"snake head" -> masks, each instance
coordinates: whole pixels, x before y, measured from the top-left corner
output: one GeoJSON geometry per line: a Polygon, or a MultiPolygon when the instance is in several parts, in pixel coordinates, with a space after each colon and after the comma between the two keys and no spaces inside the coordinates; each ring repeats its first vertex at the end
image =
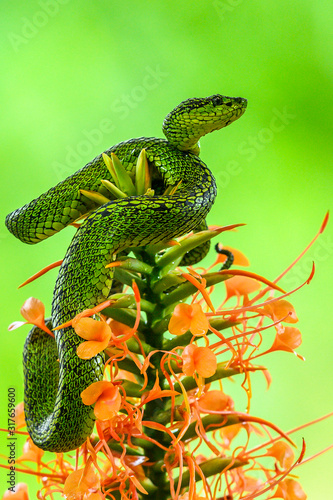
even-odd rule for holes
{"type": "Polygon", "coordinates": [[[218,94],[203,98],[194,98],[188,99],[179,104],[172,112],[168,114],[163,123],[163,131],[169,142],[174,146],[183,151],[189,151],[197,153],[197,144],[200,138],[208,133],[222,128],[230,124],[242,116],[246,109],[247,103],[246,99],[239,97],[230,97],[218,94]]]}
{"type": "Polygon", "coordinates": [[[206,98],[207,102],[204,107],[203,114],[207,108],[210,108],[210,112],[214,114],[220,124],[220,125],[216,130],[223,127],[228,125],[242,116],[246,109],[247,105],[247,99],[240,97],[232,97],[224,96],[217,94],[206,98]]]}

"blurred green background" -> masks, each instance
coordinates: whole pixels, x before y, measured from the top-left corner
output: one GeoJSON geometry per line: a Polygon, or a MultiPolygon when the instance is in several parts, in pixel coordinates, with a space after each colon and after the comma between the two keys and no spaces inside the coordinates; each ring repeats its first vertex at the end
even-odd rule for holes
{"type": "MultiPolygon", "coordinates": [[[[252,270],[273,279],[301,252],[318,230],[326,212],[331,206],[333,179],[331,161],[332,105],[332,3],[327,0],[271,0],[167,1],[163,2],[49,0],[3,2],[1,20],[1,118],[0,123],[2,151],[1,170],[1,217],[37,196],[117,142],[139,136],[161,136],[162,119],[176,104],[189,97],[200,97],[217,93],[247,97],[248,108],[244,117],[230,127],[201,140],[201,156],[215,174],[218,185],[218,199],[207,220],[211,224],[247,223],[239,232],[225,235],[224,243],[241,249],[250,258],[252,270]]],[[[316,273],[312,282],[291,298],[301,321],[298,325],[303,334],[303,345],[297,350],[307,358],[305,364],[288,353],[275,353],[264,361],[274,377],[271,389],[267,393],[262,376],[254,377],[252,413],[271,420],[286,430],[332,411],[333,383],[332,348],[332,282],[333,244],[331,223],[318,242],[281,283],[289,291],[307,278],[313,259],[316,263],[316,273]]],[[[16,387],[17,403],[22,399],[21,353],[28,326],[9,334],[7,324],[20,318],[19,309],[25,299],[32,295],[43,300],[49,313],[56,270],[26,288],[17,291],[17,285],[45,265],[62,258],[73,232],[69,229],[37,246],[25,246],[9,234],[2,223],[0,230],[2,262],[1,313],[1,427],[6,427],[7,388],[16,387]]],[[[309,499],[332,498],[332,477],[333,456],[331,452],[296,469],[309,499]]],[[[295,439],[299,446],[303,435],[306,439],[308,457],[332,443],[333,427],[330,420],[300,432],[295,439]]],[[[6,454],[6,436],[1,432],[1,452],[6,454]]],[[[1,469],[1,485],[4,490],[5,474],[1,469]]],[[[35,490],[30,480],[31,498],[35,490]]]]}

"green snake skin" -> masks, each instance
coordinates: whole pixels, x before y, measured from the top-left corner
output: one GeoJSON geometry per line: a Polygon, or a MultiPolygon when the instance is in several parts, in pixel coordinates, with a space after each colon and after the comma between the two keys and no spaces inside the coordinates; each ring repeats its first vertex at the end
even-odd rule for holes
{"type": "MultiPolygon", "coordinates": [[[[215,95],[210,97],[188,99],[175,108],[164,120],[163,130],[167,139],[151,138],[132,139],[118,144],[107,150],[106,154],[115,153],[132,176],[138,156],[142,149],[146,149],[149,165],[155,177],[154,196],[134,196],[113,200],[99,207],[80,193],[79,188],[106,193],[100,179],[112,179],[101,154],[80,170],[31,202],[7,216],[6,225],[10,232],[25,243],[36,243],[57,232],[83,215],[89,213],[72,240],[59,271],[54,291],[50,327],[59,325],[71,319],[82,310],[93,307],[108,297],[112,283],[112,271],[104,266],[114,259],[114,255],[125,249],[169,240],[201,227],[214,201],[216,194],[215,180],[208,168],[197,156],[199,152],[198,141],[203,135],[229,125],[244,113],[247,103],[245,99],[215,95]],[[181,180],[181,186],[169,196],[157,194],[169,186],[176,186],[181,180]]],[[[24,347],[25,411],[28,431],[34,443],[42,449],[59,452],[72,450],[80,446],[91,433],[94,425],[93,407],[82,404],[80,394],[87,386],[103,378],[104,357],[102,353],[89,360],[80,360],[76,353],[76,348],[82,341],[71,327],[55,331],[56,339],[35,327],[29,333],[24,347]]]]}

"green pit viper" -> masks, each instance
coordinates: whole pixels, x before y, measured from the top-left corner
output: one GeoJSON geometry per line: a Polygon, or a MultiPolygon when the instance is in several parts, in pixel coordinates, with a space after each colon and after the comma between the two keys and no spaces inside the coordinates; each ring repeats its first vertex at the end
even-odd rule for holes
{"type": "MultiPolygon", "coordinates": [[[[8,215],[5,222],[9,231],[23,242],[31,244],[41,241],[88,213],[87,217],[75,234],[61,265],[54,289],[50,327],[63,324],[85,309],[93,307],[108,297],[112,283],[112,270],[104,267],[114,259],[114,255],[127,248],[143,246],[173,239],[201,227],[214,201],[216,194],[216,185],[214,177],[198,156],[199,152],[198,141],[205,134],[223,128],[239,118],[244,113],[247,103],[246,99],[228,97],[217,94],[206,98],[193,98],[184,101],[169,113],[163,122],[163,131],[167,139],[143,137],[122,142],[106,150],[106,154],[115,153],[129,173],[133,174],[138,155],[145,147],[149,164],[159,183],[163,183],[164,187],[181,185],[170,195],[156,194],[152,196],[142,195],[113,200],[97,208],[79,190],[101,191],[101,179],[112,179],[101,154],[81,169],[36,199],[8,215]]],[[[82,444],[91,433],[94,425],[93,407],[82,404],[80,394],[87,386],[103,378],[104,359],[103,352],[89,360],[80,360],[76,353],[76,348],[82,341],[71,327],[64,328],[55,332],[55,339],[35,326],[29,333],[24,347],[25,409],[27,428],[34,443],[42,449],[58,452],[73,450],[82,444]]]]}

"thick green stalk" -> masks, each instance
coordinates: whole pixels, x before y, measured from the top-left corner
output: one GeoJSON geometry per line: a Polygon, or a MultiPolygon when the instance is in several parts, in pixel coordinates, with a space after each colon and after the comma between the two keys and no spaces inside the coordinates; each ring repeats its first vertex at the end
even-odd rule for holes
{"type": "MultiPolygon", "coordinates": [[[[156,380],[156,374],[158,373],[160,387],[165,390],[170,388],[169,383],[159,364],[164,352],[189,344],[192,338],[191,332],[169,339],[165,339],[172,311],[178,302],[198,290],[190,283],[186,281],[175,268],[178,263],[177,259],[172,265],[168,259],[164,259],[167,269],[160,266],[163,261],[160,255],[156,256],[148,249],[135,249],[135,255],[139,260],[127,257],[122,260],[123,267],[116,270],[121,271],[118,275],[127,285],[134,276],[140,287],[142,317],[139,326],[139,342],[133,337],[127,341],[127,347],[135,354],[142,354],[142,349],[146,356],[156,350],[150,359],[151,363],[147,371],[148,381],[145,392],[151,390],[156,380]],[[168,294],[163,292],[166,283],[174,289],[168,294]]],[[[133,438],[133,443],[141,446],[150,463],[155,463],[154,467],[144,467],[147,477],[145,481],[150,499],[166,500],[170,496],[168,492],[169,482],[166,471],[163,466],[165,450],[149,441],[141,438],[133,438]]],[[[171,410],[171,398],[155,399],[145,405],[144,420],[156,422],[167,426],[170,422],[173,414],[174,421],[181,421],[182,417],[176,410],[171,410]]],[[[134,295],[117,294],[112,297],[118,301],[113,305],[105,309],[103,313],[132,327],[136,317],[136,306],[134,295]]],[[[136,375],[138,384],[124,380],[122,386],[128,397],[141,398],[143,394],[141,390],[143,380],[135,363],[127,357],[117,365],[136,375]]],[[[208,415],[202,418],[202,425],[206,432],[239,422],[238,417],[214,415],[208,415]]],[[[207,477],[223,470],[225,466],[231,464],[231,458],[215,459],[205,462],[202,467],[203,472],[207,477]]],[[[144,433],[167,448],[173,445],[169,434],[145,426],[144,433]]],[[[219,363],[214,375],[206,379],[205,384],[228,377],[239,374],[239,370],[225,367],[225,363],[219,363]]],[[[212,327],[220,331],[235,326],[236,322],[216,317],[210,320],[212,327]]],[[[211,273],[204,276],[208,284],[216,284],[225,280],[226,276],[219,273],[211,273]]],[[[181,440],[185,442],[197,438],[195,421],[189,426],[181,440]]],[[[184,377],[181,382],[185,390],[189,391],[197,387],[195,379],[191,377],[184,377]]],[[[182,404],[183,398],[180,385],[176,382],[173,389],[179,393],[176,399],[177,404],[182,404]]],[[[188,472],[185,467],[182,483],[184,488],[188,485],[188,472]]],[[[171,366],[175,373],[180,373],[181,369],[172,359],[171,366]]],[[[236,461],[232,466],[240,466],[244,464],[236,461]]],[[[173,248],[166,251],[171,255],[175,252],[173,248]]],[[[109,444],[114,447],[116,443],[111,440],[109,444]]],[[[211,335],[212,331],[208,330],[207,335],[211,335]]],[[[164,370],[169,371],[166,364],[164,370]]]]}

